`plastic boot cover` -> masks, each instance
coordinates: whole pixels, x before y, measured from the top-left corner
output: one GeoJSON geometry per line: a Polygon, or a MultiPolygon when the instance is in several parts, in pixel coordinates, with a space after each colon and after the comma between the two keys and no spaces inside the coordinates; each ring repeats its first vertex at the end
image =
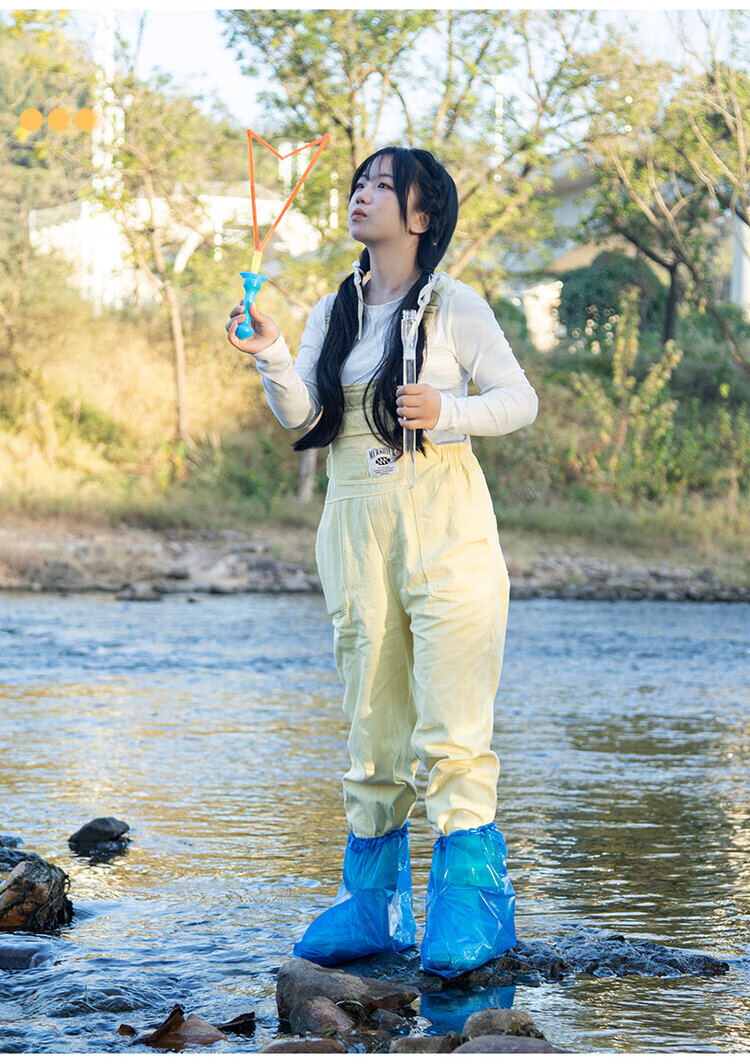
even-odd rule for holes
{"type": "Polygon", "coordinates": [[[507,847],[502,834],[493,822],[479,828],[456,831],[447,836],[440,836],[435,844],[426,897],[426,932],[421,948],[422,967],[426,971],[450,979],[484,964],[517,944],[514,921],[515,893],[506,870],[507,847]]]}
{"type": "Polygon", "coordinates": [[[315,919],[293,949],[293,954],[321,965],[332,965],[373,953],[403,950],[416,943],[416,928],[412,908],[412,884],[407,825],[382,837],[364,839],[356,837],[350,830],[345,851],[342,884],[331,907],[315,919]]]}

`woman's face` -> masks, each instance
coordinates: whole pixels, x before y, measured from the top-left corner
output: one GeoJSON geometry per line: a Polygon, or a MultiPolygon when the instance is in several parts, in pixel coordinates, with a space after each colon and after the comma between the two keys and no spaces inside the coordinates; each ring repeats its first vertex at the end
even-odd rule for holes
{"type": "Polygon", "coordinates": [[[429,217],[425,212],[415,212],[414,205],[416,195],[414,187],[410,188],[407,206],[408,226],[404,227],[394,183],[391,155],[380,155],[371,163],[369,176],[364,172],[357,181],[354,192],[349,202],[348,213],[349,230],[352,238],[368,246],[386,243],[416,243],[420,234],[428,227],[429,217]]]}

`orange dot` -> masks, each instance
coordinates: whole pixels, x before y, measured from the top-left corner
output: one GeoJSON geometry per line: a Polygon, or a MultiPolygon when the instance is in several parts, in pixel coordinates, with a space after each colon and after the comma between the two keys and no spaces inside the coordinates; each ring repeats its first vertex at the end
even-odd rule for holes
{"type": "Polygon", "coordinates": [[[54,108],[47,117],[48,124],[52,129],[58,132],[62,131],[67,127],[69,120],[69,114],[65,108],[54,108]]]}
{"type": "Polygon", "coordinates": [[[32,108],[28,108],[21,113],[20,120],[20,124],[22,128],[28,131],[35,131],[42,125],[43,117],[39,110],[32,108]]]}
{"type": "Polygon", "coordinates": [[[89,108],[82,108],[76,113],[75,122],[79,129],[86,132],[90,131],[94,128],[96,117],[94,111],[89,108]]]}

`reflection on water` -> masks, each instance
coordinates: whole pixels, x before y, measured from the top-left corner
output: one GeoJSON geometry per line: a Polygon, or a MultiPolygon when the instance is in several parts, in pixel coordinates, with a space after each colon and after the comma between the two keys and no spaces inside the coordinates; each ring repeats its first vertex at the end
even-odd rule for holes
{"type": "MultiPolygon", "coordinates": [[[[72,878],[73,923],[50,936],[0,935],[0,941],[44,941],[54,960],[0,979],[0,1051],[113,1052],[127,1042],[115,1033],[124,1021],[140,1030],[164,1020],[175,1002],[215,1023],[254,1009],[259,1020],[255,1039],[231,1037],[218,1052],[255,1051],[277,1034],[274,971],[338,886],[346,834],[340,779],[348,765],[340,683],[332,656],[332,631],[321,597],[288,595],[215,596],[193,604],[172,596],[158,603],[119,602],[106,596],[0,595],[0,832],[22,835],[24,847],[63,867],[72,878]],[[88,819],[114,814],[131,826],[129,850],[104,864],[71,853],[66,838],[88,819]]],[[[467,1015],[481,1008],[510,1005],[528,1010],[548,1039],[564,1049],[584,1051],[750,1051],[750,721],[747,704],[749,607],[745,605],[636,602],[600,603],[530,600],[511,603],[505,661],[496,704],[495,746],[501,765],[497,821],[508,843],[519,938],[541,938],[580,925],[716,955],[731,962],[728,974],[714,979],[576,976],[554,985],[496,988],[473,995],[422,995],[420,1030],[460,1030],[467,1015]]],[[[420,936],[433,837],[420,801],[410,818],[416,911],[420,936]]]]}
{"type": "Polygon", "coordinates": [[[419,1005],[420,1015],[429,1020],[430,1025],[422,1033],[427,1035],[440,1035],[452,1030],[460,1034],[466,1021],[473,1013],[490,1008],[513,1008],[516,990],[515,986],[508,986],[466,991],[454,991],[450,993],[424,993],[420,996],[419,1005]]]}

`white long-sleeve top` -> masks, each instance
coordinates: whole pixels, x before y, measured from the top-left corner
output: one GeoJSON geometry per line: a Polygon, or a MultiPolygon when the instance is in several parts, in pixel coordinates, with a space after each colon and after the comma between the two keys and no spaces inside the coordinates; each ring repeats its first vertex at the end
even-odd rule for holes
{"type": "MultiPolygon", "coordinates": [[[[428,331],[419,383],[430,383],[441,395],[440,415],[434,429],[424,431],[435,445],[462,441],[467,435],[494,436],[506,434],[533,423],[538,412],[538,397],[517,360],[490,306],[472,287],[448,277],[448,285],[428,331]],[[469,396],[467,386],[470,377],[480,389],[482,394],[469,396]]],[[[313,307],[301,339],[298,355],[294,363],[282,334],[255,357],[270,408],[284,428],[309,431],[323,411],[316,385],[315,365],[325,338],[325,321],[336,294],[330,292],[313,307]]],[[[365,305],[362,337],[354,344],[341,369],[342,386],[370,380],[381,361],[390,321],[400,299],[380,305],[365,305]]]]}

